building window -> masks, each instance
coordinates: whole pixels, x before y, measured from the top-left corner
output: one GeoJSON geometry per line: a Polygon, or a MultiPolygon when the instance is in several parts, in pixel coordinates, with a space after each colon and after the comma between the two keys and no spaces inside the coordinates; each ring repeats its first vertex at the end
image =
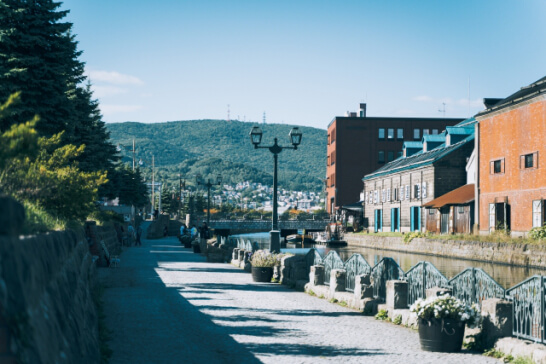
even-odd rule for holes
{"type": "Polygon", "coordinates": [[[398,199],[398,190],[399,189],[395,188],[393,190],[393,201],[397,201],[398,199]]]}
{"type": "Polygon", "coordinates": [[[419,199],[421,196],[421,186],[420,184],[416,184],[415,186],[414,184],[414,197],[415,199],[419,199]]]}
{"type": "Polygon", "coordinates": [[[390,188],[385,191],[387,191],[387,195],[386,199],[387,197],[387,202],[390,202],[391,200],[391,190],[390,188]]]}
{"type": "Polygon", "coordinates": [[[499,160],[491,161],[490,164],[490,174],[497,174],[504,173],[505,171],[505,166],[504,159],[497,159],[499,160]]]}
{"type": "Polygon", "coordinates": [[[434,215],[435,213],[435,209],[431,208],[429,210],[429,215],[434,215]]]}
{"type": "Polygon", "coordinates": [[[405,199],[408,200],[410,199],[410,186],[408,185],[406,185],[405,192],[405,199]]]}
{"type": "Polygon", "coordinates": [[[438,129],[432,129],[432,135],[438,135],[439,131],[438,129]]]}
{"type": "Polygon", "coordinates": [[[430,133],[429,129],[423,129],[423,136],[427,135],[431,134],[430,133]]]}
{"type": "Polygon", "coordinates": [[[533,207],[532,205],[533,221],[533,228],[538,227],[542,227],[544,224],[544,201],[542,200],[534,200],[533,202],[532,200],[533,207]]]}
{"type": "Polygon", "coordinates": [[[385,163],[385,152],[383,151],[378,151],[378,163],[385,163]]]}
{"type": "Polygon", "coordinates": [[[458,206],[457,208],[458,212],[458,213],[462,214],[460,213],[464,213],[464,206],[458,206]]]}
{"type": "Polygon", "coordinates": [[[393,128],[389,128],[388,131],[387,138],[390,140],[394,140],[394,130],[393,128]]]}
{"type": "Polygon", "coordinates": [[[534,152],[536,153],[532,153],[520,156],[520,168],[525,169],[533,168],[537,168],[538,166],[538,152],[534,152]]]}
{"type": "Polygon", "coordinates": [[[380,140],[384,140],[385,138],[385,129],[383,128],[379,128],[378,131],[378,139],[380,140]]]}
{"type": "Polygon", "coordinates": [[[413,136],[414,140],[419,140],[420,138],[420,129],[414,129],[413,132],[413,136]]]}
{"type": "Polygon", "coordinates": [[[397,131],[397,139],[399,140],[403,140],[404,138],[404,129],[402,128],[398,128],[397,131]]]}
{"type": "Polygon", "coordinates": [[[388,162],[390,162],[394,160],[394,151],[389,151],[387,155],[388,157],[388,162]]]}

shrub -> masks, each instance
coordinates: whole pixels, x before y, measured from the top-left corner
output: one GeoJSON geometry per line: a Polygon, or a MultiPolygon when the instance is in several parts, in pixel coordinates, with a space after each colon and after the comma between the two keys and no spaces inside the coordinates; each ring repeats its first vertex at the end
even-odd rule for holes
{"type": "Polygon", "coordinates": [[[391,321],[396,325],[400,325],[402,322],[402,315],[398,315],[391,321]]]}
{"type": "Polygon", "coordinates": [[[273,267],[279,264],[278,263],[277,254],[272,253],[266,250],[257,250],[250,255],[250,262],[253,267],[273,267]]]}
{"type": "Polygon", "coordinates": [[[381,321],[388,320],[388,311],[384,309],[381,309],[375,316],[376,319],[381,321]]]}
{"type": "Polygon", "coordinates": [[[439,319],[454,319],[462,322],[466,322],[468,327],[475,327],[479,324],[481,317],[479,309],[476,304],[469,305],[447,294],[439,297],[430,297],[425,300],[421,299],[417,300],[410,308],[410,311],[416,313],[418,318],[425,320],[430,320],[434,318],[439,319]]]}
{"type": "Polygon", "coordinates": [[[541,227],[536,227],[532,229],[529,233],[529,237],[536,240],[546,239],[546,225],[545,225],[541,227]]]}

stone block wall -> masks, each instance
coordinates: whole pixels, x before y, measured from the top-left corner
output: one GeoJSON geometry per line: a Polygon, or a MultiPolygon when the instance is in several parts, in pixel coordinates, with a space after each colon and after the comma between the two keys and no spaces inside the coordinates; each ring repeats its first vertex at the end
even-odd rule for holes
{"type": "MultiPolygon", "coordinates": [[[[34,363],[96,363],[100,361],[100,355],[98,339],[98,319],[91,291],[95,284],[95,266],[93,265],[88,242],[84,237],[83,231],[76,232],[72,231],[56,232],[27,237],[19,237],[16,231],[0,233],[0,356],[5,362],[34,363]]],[[[0,213],[2,220],[10,219],[3,209],[0,213]]]]}

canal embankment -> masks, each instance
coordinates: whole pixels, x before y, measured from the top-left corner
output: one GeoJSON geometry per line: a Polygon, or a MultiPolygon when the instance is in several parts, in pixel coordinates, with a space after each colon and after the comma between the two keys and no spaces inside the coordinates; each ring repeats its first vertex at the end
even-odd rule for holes
{"type": "Polygon", "coordinates": [[[409,242],[405,242],[403,237],[394,237],[382,236],[371,234],[359,234],[347,233],[344,238],[350,246],[354,246],[391,251],[410,253],[486,262],[518,266],[529,268],[546,268],[546,246],[531,244],[482,242],[472,241],[450,240],[423,238],[414,238],[409,242]]]}

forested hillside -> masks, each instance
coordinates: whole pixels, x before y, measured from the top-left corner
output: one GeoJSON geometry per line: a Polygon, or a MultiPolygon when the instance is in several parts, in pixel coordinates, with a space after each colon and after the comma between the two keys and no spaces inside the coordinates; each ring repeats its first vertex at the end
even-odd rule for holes
{"type": "MultiPolygon", "coordinates": [[[[200,173],[206,178],[216,178],[216,174],[221,174],[225,183],[234,184],[244,181],[259,182],[271,185],[273,178],[273,155],[266,149],[255,150],[250,141],[249,132],[256,123],[219,120],[194,120],[147,124],[131,122],[107,124],[113,143],[125,146],[121,153],[125,162],[132,163],[132,139],[136,144],[136,160],[142,159],[147,161],[145,168],[151,168],[152,154],[155,158],[156,179],[171,186],[178,186],[178,174],[191,185],[195,185],[195,174],[200,173]]],[[[279,187],[294,190],[309,190],[318,192],[322,191],[326,165],[326,150],[327,134],[326,130],[307,127],[299,127],[303,134],[302,145],[296,150],[284,150],[279,155],[279,187]]],[[[288,133],[294,125],[272,124],[258,124],[263,131],[263,145],[272,145],[274,136],[278,138],[279,146],[290,146],[288,133]]],[[[149,169],[146,174],[149,178],[149,169]]]]}

